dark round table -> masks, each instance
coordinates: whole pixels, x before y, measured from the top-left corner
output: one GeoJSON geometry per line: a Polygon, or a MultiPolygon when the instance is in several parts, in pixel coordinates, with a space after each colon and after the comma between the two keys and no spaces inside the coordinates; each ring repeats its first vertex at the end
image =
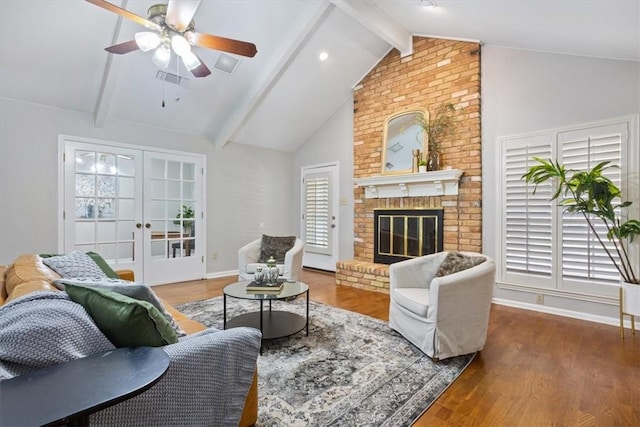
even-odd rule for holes
{"type": "Polygon", "coordinates": [[[137,347],[133,348],[121,348],[105,353],[77,359],[37,370],[0,382],[0,425],[13,427],[67,424],[72,425],[88,425],[90,414],[128,399],[147,390],[159,381],[166,372],[169,365],[169,357],[161,348],[151,347],[137,347]]]}
{"type": "Polygon", "coordinates": [[[251,281],[242,281],[228,285],[223,289],[224,313],[223,324],[224,329],[236,327],[252,327],[258,329],[262,332],[262,339],[266,340],[285,337],[295,334],[305,329],[308,337],[309,329],[309,286],[301,281],[289,282],[284,282],[282,291],[278,293],[263,293],[247,291],[247,286],[251,281]],[[239,315],[227,321],[227,297],[250,300],[256,300],[260,302],[259,311],[250,312],[239,315]],[[288,311],[272,310],[272,301],[285,300],[306,294],[306,317],[288,311]],[[268,301],[268,310],[264,309],[264,301],[268,301]]]}

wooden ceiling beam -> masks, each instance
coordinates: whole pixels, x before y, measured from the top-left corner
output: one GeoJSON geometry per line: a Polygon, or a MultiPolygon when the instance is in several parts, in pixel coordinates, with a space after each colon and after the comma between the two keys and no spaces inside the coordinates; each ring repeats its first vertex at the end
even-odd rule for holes
{"type": "Polygon", "coordinates": [[[413,53],[412,34],[396,22],[383,12],[370,1],[366,0],[331,0],[332,3],[342,11],[376,34],[399,51],[402,58],[413,53]]]}

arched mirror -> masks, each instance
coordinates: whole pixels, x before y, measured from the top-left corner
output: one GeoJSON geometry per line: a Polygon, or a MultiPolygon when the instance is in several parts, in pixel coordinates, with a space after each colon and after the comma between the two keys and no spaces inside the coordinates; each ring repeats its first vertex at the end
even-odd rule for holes
{"type": "Polygon", "coordinates": [[[413,150],[420,150],[420,153],[426,154],[427,150],[427,139],[423,128],[420,124],[420,119],[425,123],[428,119],[428,111],[421,109],[416,109],[392,115],[385,122],[383,138],[382,165],[382,174],[400,174],[412,172],[413,154],[413,150]]]}

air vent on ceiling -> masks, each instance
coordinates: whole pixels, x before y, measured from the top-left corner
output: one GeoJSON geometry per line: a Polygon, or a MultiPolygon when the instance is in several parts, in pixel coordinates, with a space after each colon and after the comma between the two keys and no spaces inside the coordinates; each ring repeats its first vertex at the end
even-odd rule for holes
{"type": "Polygon", "coordinates": [[[163,70],[158,70],[156,76],[157,79],[163,80],[170,83],[182,86],[186,86],[189,80],[187,78],[170,73],[162,71],[163,70]]]}
{"type": "Polygon", "coordinates": [[[239,59],[233,56],[221,53],[218,57],[214,65],[214,69],[230,74],[234,72],[238,65],[240,61],[239,59]]]}

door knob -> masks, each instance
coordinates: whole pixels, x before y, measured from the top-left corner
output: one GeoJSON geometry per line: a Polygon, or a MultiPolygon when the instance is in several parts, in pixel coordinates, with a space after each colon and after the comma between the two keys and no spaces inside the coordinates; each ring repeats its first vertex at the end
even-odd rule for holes
{"type": "Polygon", "coordinates": [[[141,223],[137,223],[136,226],[136,228],[140,229],[142,228],[142,224],[141,223]]]}
{"type": "Polygon", "coordinates": [[[145,226],[145,228],[149,229],[151,228],[151,224],[150,223],[146,223],[145,226]]]}

